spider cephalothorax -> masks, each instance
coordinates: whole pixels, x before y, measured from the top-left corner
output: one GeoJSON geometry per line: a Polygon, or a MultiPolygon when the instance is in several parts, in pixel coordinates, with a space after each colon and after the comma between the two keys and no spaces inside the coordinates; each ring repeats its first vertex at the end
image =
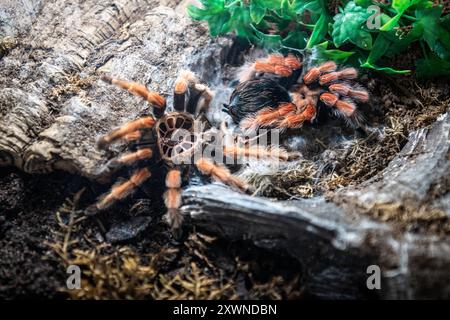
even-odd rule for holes
{"type": "Polygon", "coordinates": [[[250,156],[272,158],[287,160],[288,156],[283,150],[274,148],[268,149],[258,146],[228,144],[226,141],[234,142],[243,139],[228,132],[224,125],[221,130],[209,126],[203,114],[210,104],[213,94],[209,88],[199,83],[194,74],[188,71],[183,71],[175,82],[173,111],[166,112],[166,99],[157,93],[149,91],[142,85],[105,76],[102,80],[116,85],[147,100],[153,107],[153,115],[142,117],[136,120],[129,122],[99,139],[97,145],[100,149],[104,149],[116,141],[123,140],[130,143],[135,150],[108,161],[106,165],[100,169],[99,176],[108,176],[124,166],[134,164],[138,167],[128,181],[113,186],[111,191],[107,194],[102,196],[99,201],[87,210],[91,214],[110,207],[113,203],[126,197],[135,189],[147,181],[152,174],[152,165],[149,161],[150,157],[155,162],[161,163],[167,172],[165,182],[166,190],[164,198],[167,209],[167,219],[173,231],[179,231],[182,220],[178,210],[181,204],[181,192],[182,180],[192,164],[202,173],[242,191],[246,191],[248,187],[245,183],[231,173],[222,163],[222,159],[227,157],[250,156]],[[218,157],[210,153],[204,153],[204,149],[212,143],[216,144],[218,157]],[[214,134],[221,131],[225,133],[226,139],[220,138],[210,139],[214,134]]]}
{"type": "Polygon", "coordinates": [[[239,79],[240,83],[231,95],[230,102],[224,109],[241,128],[255,130],[261,127],[284,129],[301,127],[307,121],[313,121],[316,117],[319,108],[323,107],[337,116],[343,118],[353,127],[361,126],[363,118],[357,107],[357,103],[367,103],[369,99],[368,91],[351,82],[359,76],[357,70],[353,68],[338,69],[336,63],[329,61],[306,70],[302,70],[302,61],[290,53],[287,57],[277,54],[273,54],[264,59],[260,59],[249,65],[244,66],[239,79]]]}

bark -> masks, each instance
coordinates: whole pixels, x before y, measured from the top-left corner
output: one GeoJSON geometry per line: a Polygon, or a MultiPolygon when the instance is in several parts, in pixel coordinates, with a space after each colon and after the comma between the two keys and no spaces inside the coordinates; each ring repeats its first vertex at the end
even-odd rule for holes
{"type": "MultiPolygon", "coordinates": [[[[221,84],[222,66],[233,52],[233,41],[226,38],[210,39],[205,25],[194,22],[184,15],[185,4],[177,5],[177,1],[166,1],[162,7],[160,1],[130,0],[99,1],[89,0],[24,0],[18,5],[16,0],[2,0],[0,6],[0,124],[0,166],[13,165],[29,173],[37,173],[62,170],[99,180],[96,171],[113,155],[95,150],[95,138],[114,128],[149,111],[145,102],[98,80],[101,73],[140,82],[170,98],[173,83],[181,68],[189,68],[213,88],[221,84]]],[[[247,239],[260,246],[273,250],[284,250],[303,263],[305,278],[311,292],[321,297],[348,298],[376,296],[390,298],[450,297],[450,246],[447,236],[422,235],[397,228],[393,224],[370,218],[370,214],[388,217],[391,210],[403,210],[406,217],[430,208],[445,218],[450,214],[449,175],[449,144],[450,116],[447,112],[431,127],[412,133],[404,149],[379,176],[356,188],[343,190],[335,196],[333,203],[321,198],[292,202],[278,202],[247,196],[216,185],[190,187],[184,193],[184,212],[197,226],[231,239],[247,239]],[[367,268],[370,264],[379,264],[383,273],[382,290],[370,291],[366,288],[367,268]]],[[[113,229],[109,235],[111,241],[124,236],[119,229],[113,229]]],[[[230,88],[221,88],[217,95],[226,101],[230,88]]],[[[129,226],[138,232],[141,221],[133,221],[129,226]]]]}
{"type": "Polygon", "coordinates": [[[375,296],[381,298],[450,298],[450,240],[448,236],[440,236],[400,230],[397,224],[372,219],[365,211],[383,208],[402,209],[405,216],[416,213],[406,210],[426,205],[430,206],[423,213],[429,213],[433,208],[446,217],[450,216],[448,186],[450,174],[449,162],[450,152],[450,111],[431,127],[411,133],[409,141],[402,151],[378,177],[369,181],[362,186],[345,190],[335,196],[337,204],[319,197],[297,201],[277,202],[236,193],[217,185],[189,187],[184,194],[184,213],[191,216],[192,223],[215,234],[235,240],[248,239],[258,246],[273,250],[284,250],[303,264],[306,283],[310,292],[316,296],[327,298],[366,298],[375,296]],[[380,266],[382,278],[381,290],[369,290],[365,284],[369,276],[366,269],[371,265],[380,266]]]}
{"type": "MultiPolygon", "coordinates": [[[[62,170],[96,179],[96,170],[108,157],[94,148],[96,138],[114,128],[149,111],[149,106],[143,101],[100,81],[98,75],[104,73],[145,84],[151,89],[169,96],[169,105],[173,82],[182,68],[192,69],[203,80],[210,80],[215,77],[215,70],[219,68],[231,45],[231,40],[223,39],[215,42],[211,40],[205,27],[189,19],[183,12],[184,4],[177,11],[173,8],[158,6],[160,1],[124,0],[103,2],[81,1],[27,1],[28,6],[15,11],[16,1],[7,1],[3,5],[4,26],[0,31],[20,43],[0,60],[0,165],[14,165],[29,173],[38,173],[62,170]]],[[[168,4],[175,8],[175,1],[168,4]]]]}

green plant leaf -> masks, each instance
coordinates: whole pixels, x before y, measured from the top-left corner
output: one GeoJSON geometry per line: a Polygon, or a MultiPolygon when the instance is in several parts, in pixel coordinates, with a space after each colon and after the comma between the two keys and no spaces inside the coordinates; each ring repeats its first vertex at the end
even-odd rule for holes
{"type": "Polygon", "coordinates": [[[209,20],[208,20],[210,31],[211,36],[217,36],[224,33],[222,30],[223,27],[226,22],[230,20],[230,16],[229,12],[225,12],[211,16],[209,20]]]}
{"type": "Polygon", "coordinates": [[[363,7],[365,7],[365,8],[373,4],[372,0],[356,0],[354,1],[356,5],[363,7]]]}
{"type": "Polygon", "coordinates": [[[197,20],[206,18],[209,16],[217,14],[222,12],[226,10],[225,5],[225,0],[202,0],[201,2],[203,6],[203,8],[199,8],[192,5],[188,6],[187,10],[189,14],[192,18],[197,20]]]}
{"type": "Polygon", "coordinates": [[[423,28],[423,38],[433,52],[434,52],[442,59],[448,59],[450,56],[450,35],[448,31],[441,24],[440,17],[442,13],[442,7],[438,6],[427,9],[417,10],[416,13],[416,17],[420,20],[415,24],[423,28]]]}
{"type": "Polygon", "coordinates": [[[292,9],[295,13],[299,14],[303,14],[305,10],[306,11],[309,11],[313,13],[315,12],[319,12],[320,13],[322,11],[323,7],[320,1],[312,0],[294,0],[293,4],[292,5],[292,9]]]}
{"type": "Polygon", "coordinates": [[[383,31],[389,31],[395,28],[398,24],[402,15],[403,15],[403,12],[399,12],[401,13],[398,13],[381,27],[380,30],[383,31]]]}
{"type": "Polygon", "coordinates": [[[383,34],[384,33],[380,33],[377,37],[367,60],[368,64],[373,64],[380,58],[385,54],[392,42],[386,38],[383,34]]]}
{"type": "Polygon", "coordinates": [[[256,1],[260,6],[269,10],[277,10],[281,8],[281,6],[282,0],[250,0],[251,2],[256,1]]]}
{"type": "Polygon", "coordinates": [[[251,21],[249,10],[246,8],[238,6],[240,7],[235,7],[230,9],[230,17],[227,22],[223,25],[222,29],[222,33],[226,33],[228,32],[235,31],[238,37],[246,38],[251,40],[254,37],[253,28],[251,21]]]}
{"type": "Polygon", "coordinates": [[[434,6],[432,0],[393,0],[391,5],[379,4],[383,11],[381,15],[382,29],[368,29],[367,20],[374,12],[368,12],[368,6],[378,3],[372,0],[342,0],[343,8],[339,7],[340,13],[334,16],[328,11],[328,0],[199,0],[202,7],[188,6],[187,12],[193,19],[207,22],[212,36],[233,32],[239,37],[246,39],[260,46],[275,50],[291,48],[296,49],[313,49],[317,53],[314,59],[331,60],[393,74],[405,74],[411,71],[377,66],[383,57],[391,57],[404,51],[414,42],[425,44],[431,49],[430,57],[417,64],[422,74],[439,74],[446,73],[438,68],[439,63],[448,63],[450,59],[450,15],[442,16],[442,6],[434,6]],[[328,40],[334,44],[330,49],[328,40]]]}
{"type": "Polygon", "coordinates": [[[188,14],[195,20],[206,20],[208,23],[211,36],[216,36],[222,33],[222,28],[225,23],[230,19],[230,13],[226,10],[225,6],[225,2],[222,0],[203,0],[202,2],[204,9],[189,5],[187,9],[188,14]]]}
{"type": "Polygon", "coordinates": [[[427,0],[411,0],[411,4],[410,8],[415,9],[420,9],[429,8],[433,7],[434,4],[433,1],[427,0]]]}
{"type": "Polygon", "coordinates": [[[270,49],[278,49],[280,48],[282,43],[282,39],[280,35],[276,35],[266,34],[258,30],[255,26],[251,25],[254,31],[257,43],[261,46],[270,49]]]}
{"type": "Polygon", "coordinates": [[[251,1],[249,9],[250,9],[250,15],[252,22],[256,24],[260,24],[264,17],[266,13],[266,9],[263,7],[261,7],[257,1],[251,1]]]}
{"type": "Polygon", "coordinates": [[[417,64],[416,72],[418,76],[424,78],[438,76],[450,76],[450,62],[441,59],[432,53],[428,58],[418,60],[416,66],[417,64]]]}
{"type": "Polygon", "coordinates": [[[414,7],[418,9],[429,8],[433,6],[432,2],[428,0],[394,0],[392,4],[392,8],[394,8],[397,12],[397,14],[382,26],[380,30],[383,31],[389,31],[395,28],[399,23],[401,18],[407,10],[414,7]]]}
{"type": "Polygon", "coordinates": [[[406,36],[394,30],[387,32],[382,32],[384,37],[391,41],[391,42],[385,54],[386,56],[391,57],[405,50],[409,45],[415,41],[421,39],[423,32],[423,26],[418,24],[414,24],[412,30],[407,33],[406,36]]]}
{"type": "Polygon", "coordinates": [[[391,7],[397,11],[397,12],[401,12],[405,10],[410,6],[411,6],[411,0],[393,0],[392,3],[391,7]]]}
{"type": "Polygon", "coordinates": [[[446,15],[441,18],[441,25],[445,28],[450,31],[450,14],[448,14],[446,15]]]}
{"type": "Polygon", "coordinates": [[[382,26],[380,30],[383,31],[389,31],[395,28],[398,24],[400,20],[400,19],[406,10],[412,5],[412,1],[410,0],[393,0],[391,7],[392,5],[392,7],[397,13],[394,17],[382,26]]]}
{"type": "Polygon", "coordinates": [[[319,62],[330,60],[332,60],[341,63],[347,60],[347,59],[355,54],[355,52],[349,52],[336,49],[327,49],[329,43],[330,42],[326,41],[316,45],[313,49],[313,56],[316,56],[315,60],[319,62]]]}
{"type": "Polygon", "coordinates": [[[290,2],[290,0],[282,0],[281,9],[281,16],[283,19],[290,20],[295,19],[296,13],[293,7],[290,2]]]}
{"type": "Polygon", "coordinates": [[[434,47],[436,42],[439,38],[439,34],[440,28],[439,21],[442,11],[442,7],[435,7],[430,9],[418,10],[416,13],[416,17],[420,19],[418,23],[422,25],[424,29],[423,36],[424,40],[429,44],[430,48],[434,47]]]}
{"type": "Polygon", "coordinates": [[[308,34],[305,32],[298,30],[294,30],[289,32],[287,36],[282,40],[282,44],[287,47],[298,49],[304,49],[306,46],[308,38],[308,34]]]}
{"type": "Polygon", "coordinates": [[[345,7],[343,12],[334,16],[334,21],[332,35],[335,46],[338,47],[342,46],[345,42],[349,41],[361,48],[366,50],[370,50],[372,46],[372,38],[369,32],[363,29],[362,27],[370,15],[365,8],[358,6],[351,0],[345,7]]]}
{"type": "Polygon", "coordinates": [[[326,33],[327,35],[328,29],[329,18],[328,15],[324,12],[323,12],[316,24],[306,46],[307,48],[311,48],[316,44],[324,40],[326,33]]]}
{"type": "Polygon", "coordinates": [[[346,59],[355,54],[355,52],[351,51],[349,52],[336,49],[332,49],[328,50],[325,50],[321,53],[328,59],[326,60],[331,60],[339,62],[344,62],[346,59]]]}
{"type": "Polygon", "coordinates": [[[389,74],[410,74],[411,72],[411,70],[398,70],[388,67],[380,67],[373,65],[368,62],[366,62],[360,66],[362,67],[372,69],[383,72],[389,74]]]}
{"type": "Polygon", "coordinates": [[[202,20],[209,15],[209,12],[207,10],[201,9],[192,5],[190,5],[187,7],[187,11],[189,15],[189,16],[195,20],[202,20]]]}
{"type": "Polygon", "coordinates": [[[354,43],[360,48],[367,50],[371,50],[373,46],[372,36],[370,32],[363,30],[359,30],[356,34],[355,36],[354,43]]]}

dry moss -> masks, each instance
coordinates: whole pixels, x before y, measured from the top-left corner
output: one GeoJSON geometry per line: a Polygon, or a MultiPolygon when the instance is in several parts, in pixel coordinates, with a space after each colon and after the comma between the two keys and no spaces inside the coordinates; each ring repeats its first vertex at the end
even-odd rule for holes
{"type": "Polygon", "coordinates": [[[412,207],[399,203],[389,203],[387,204],[378,204],[366,211],[365,213],[370,216],[381,221],[393,222],[399,229],[424,233],[430,233],[436,235],[448,235],[450,232],[450,220],[447,213],[438,208],[434,208],[426,204],[419,207],[412,207]]]}
{"type": "Polygon", "coordinates": [[[177,245],[164,244],[153,252],[144,254],[132,246],[116,245],[100,242],[93,237],[94,232],[87,221],[76,208],[82,191],[74,196],[73,200],[68,199],[56,214],[59,230],[55,231],[54,240],[47,244],[56,255],[65,271],[69,265],[78,265],[81,270],[81,289],[60,288],[72,299],[213,299],[264,298],[271,299],[294,298],[300,297],[300,287],[299,274],[287,280],[281,275],[276,273],[264,280],[259,280],[251,266],[254,262],[245,261],[236,256],[231,266],[232,270],[224,271],[218,263],[216,238],[193,231],[183,244],[177,245]],[[241,287],[246,287],[248,283],[249,288],[243,291],[241,287]]]}
{"type": "Polygon", "coordinates": [[[277,173],[270,177],[264,176],[264,178],[256,176],[248,178],[249,183],[256,185],[261,194],[268,196],[280,198],[289,198],[298,197],[307,198],[321,194],[330,195],[335,190],[348,186],[355,186],[375,176],[384,169],[399,152],[406,143],[410,132],[429,125],[450,108],[449,86],[445,83],[433,82],[426,82],[422,83],[412,78],[407,78],[393,83],[378,79],[378,87],[374,89],[374,97],[380,96],[380,100],[374,100],[374,104],[381,107],[381,116],[369,115],[369,122],[373,127],[370,133],[364,137],[348,139],[330,149],[327,145],[323,146],[322,152],[312,159],[299,161],[296,166],[288,168],[277,173]],[[408,92],[403,88],[416,88],[417,94],[404,96],[400,92],[408,92]]]}

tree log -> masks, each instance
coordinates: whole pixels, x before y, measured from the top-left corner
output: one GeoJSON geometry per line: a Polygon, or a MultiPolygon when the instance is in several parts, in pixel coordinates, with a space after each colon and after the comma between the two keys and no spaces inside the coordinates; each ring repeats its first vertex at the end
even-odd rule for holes
{"type": "MultiPolygon", "coordinates": [[[[170,98],[174,81],[182,67],[198,73],[199,78],[214,88],[222,83],[223,65],[232,50],[233,40],[226,38],[210,39],[206,26],[188,19],[174,0],[164,1],[168,7],[158,7],[160,0],[115,0],[98,2],[93,0],[22,0],[19,6],[16,0],[3,0],[0,5],[0,166],[13,165],[29,173],[38,173],[61,170],[98,180],[97,169],[119,150],[120,145],[109,154],[96,150],[95,141],[97,137],[130,120],[149,112],[149,106],[144,101],[98,80],[102,73],[142,83],[170,98]]],[[[401,211],[406,220],[420,213],[431,211],[443,218],[450,216],[449,142],[450,116],[448,112],[432,126],[412,133],[405,148],[380,175],[355,188],[348,188],[337,193],[331,203],[322,198],[298,201],[278,202],[244,195],[219,185],[193,186],[185,190],[183,211],[197,226],[231,239],[247,239],[259,246],[274,250],[284,250],[303,264],[305,280],[311,293],[319,297],[338,298],[380,297],[395,298],[450,297],[450,249],[448,237],[407,231],[390,222],[392,210],[401,211]],[[372,264],[380,265],[383,277],[382,290],[367,290],[367,267],[372,264]]],[[[227,100],[230,88],[221,87],[217,95],[227,100]]]]}
{"type": "Polygon", "coordinates": [[[205,27],[173,9],[166,7],[156,7],[161,1],[121,0],[101,2],[93,1],[70,1],[27,1],[30,7],[15,11],[16,1],[6,1],[4,16],[8,19],[1,31],[11,37],[16,37],[20,44],[0,60],[0,165],[14,165],[29,173],[39,173],[62,170],[97,180],[96,170],[109,158],[95,148],[96,138],[116,127],[149,111],[149,105],[140,99],[98,80],[102,73],[146,84],[149,88],[169,97],[169,105],[173,83],[181,69],[191,69],[204,81],[213,81],[232,44],[230,39],[211,40],[205,27]]]}
{"type": "Polygon", "coordinates": [[[426,202],[450,216],[448,186],[449,176],[450,136],[450,111],[431,127],[411,133],[407,145],[381,174],[377,182],[369,181],[360,188],[350,188],[335,195],[343,205],[327,201],[321,197],[310,199],[278,202],[237,193],[217,184],[191,187],[184,192],[184,214],[190,216],[193,223],[199,227],[222,237],[235,240],[251,240],[255,245],[274,250],[284,250],[303,264],[308,291],[315,296],[325,298],[362,298],[375,297],[387,299],[398,298],[450,298],[450,240],[448,236],[429,235],[401,230],[394,224],[373,219],[361,212],[388,204],[422,205],[426,202]],[[380,266],[382,279],[380,290],[369,290],[365,284],[369,276],[366,269],[371,265],[380,266]]]}

